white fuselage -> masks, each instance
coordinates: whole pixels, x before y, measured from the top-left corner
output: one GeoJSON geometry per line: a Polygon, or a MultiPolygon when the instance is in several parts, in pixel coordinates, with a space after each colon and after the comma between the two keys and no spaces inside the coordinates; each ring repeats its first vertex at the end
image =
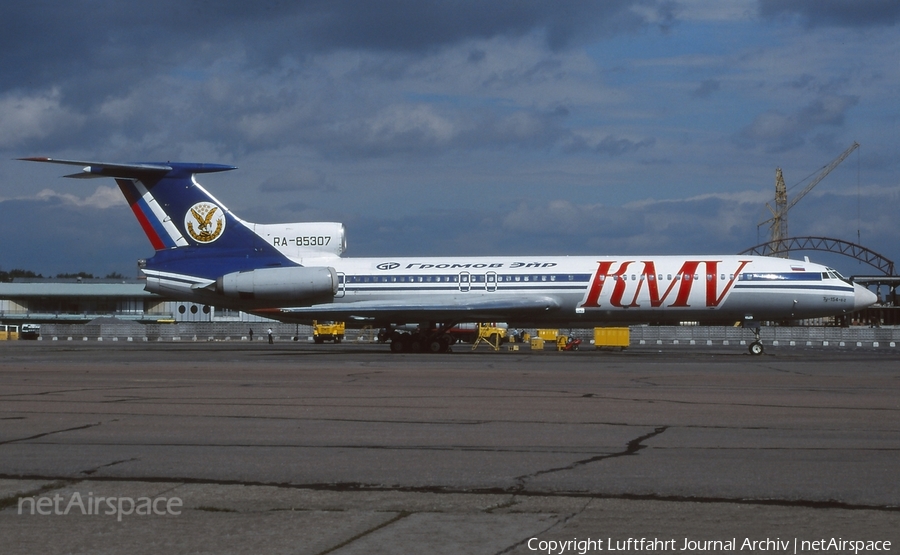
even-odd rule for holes
{"type": "MultiPolygon", "coordinates": [[[[814,263],[768,257],[699,255],[695,256],[613,256],[351,258],[330,257],[302,259],[305,266],[334,268],[338,278],[337,292],[332,302],[295,307],[254,305],[250,309],[281,309],[282,320],[341,319],[393,323],[453,320],[470,321],[491,317],[519,325],[544,323],[573,326],[620,322],[747,321],[801,319],[843,314],[871,304],[872,292],[846,282],[834,271],[814,263]],[[546,300],[544,308],[514,310],[492,309],[493,305],[506,306],[523,299],[546,300]]],[[[157,292],[177,296],[203,293],[177,281],[157,292]]],[[[147,287],[163,285],[151,277],[147,287]]]]}

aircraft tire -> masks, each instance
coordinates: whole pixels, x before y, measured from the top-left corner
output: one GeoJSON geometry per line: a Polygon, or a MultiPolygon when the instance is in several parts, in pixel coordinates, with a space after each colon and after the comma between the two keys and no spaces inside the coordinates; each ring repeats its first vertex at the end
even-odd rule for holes
{"type": "Polygon", "coordinates": [[[442,342],[438,339],[434,339],[428,342],[428,351],[432,353],[438,353],[444,351],[445,349],[442,344],[442,342]]]}
{"type": "Polygon", "coordinates": [[[757,356],[763,354],[764,350],[763,344],[758,341],[753,341],[749,346],[749,350],[750,354],[757,356]]]}
{"type": "Polygon", "coordinates": [[[390,348],[391,352],[396,353],[404,352],[403,340],[395,339],[390,342],[390,348]]]}

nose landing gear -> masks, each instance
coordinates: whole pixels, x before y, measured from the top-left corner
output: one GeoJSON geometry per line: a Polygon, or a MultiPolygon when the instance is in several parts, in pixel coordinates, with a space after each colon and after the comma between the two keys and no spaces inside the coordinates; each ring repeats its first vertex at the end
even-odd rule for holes
{"type": "Polygon", "coordinates": [[[744,327],[751,327],[754,334],[755,340],[748,347],[750,354],[756,356],[764,354],[764,347],[760,339],[760,332],[761,328],[759,324],[754,323],[752,324],[745,324],[744,327]]]}

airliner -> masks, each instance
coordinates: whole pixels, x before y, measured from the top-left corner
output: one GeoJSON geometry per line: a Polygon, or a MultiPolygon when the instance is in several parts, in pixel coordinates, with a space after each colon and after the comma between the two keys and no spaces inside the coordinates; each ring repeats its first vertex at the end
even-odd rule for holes
{"type": "Polygon", "coordinates": [[[749,352],[759,355],[765,350],[759,339],[759,322],[829,317],[854,312],[876,303],[876,295],[858,284],[852,284],[833,269],[804,260],[728,255],[649,256],[489,256],[344,258],[347,243],[344,225],[332,221],[258,225],[240,219],[197,182],[197,175],[237,169],[227,165],[167,162],[123,164],[41,158],[21,158],[21,160],[79,166],[83,169],[67,178],[114,178],[155,251],[153,257],[138,261],[149,291],[173,299],[247,311],[285,322],[308,323],[314,320],[340,320],[386,328],[392,352],[447,352],[452,341],[446,331],[460,323],[501,321],[517,327],[588,327],[635,323],[741,323],[756,335],[749,352]],[[405,332],[409,324],[418,324],[418,332],[405,332]]]}

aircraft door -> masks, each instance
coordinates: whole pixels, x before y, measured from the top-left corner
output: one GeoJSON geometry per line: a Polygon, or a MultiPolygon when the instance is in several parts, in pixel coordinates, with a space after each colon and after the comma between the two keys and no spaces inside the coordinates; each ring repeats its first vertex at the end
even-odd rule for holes
{"type": "Polygon", "coordinates": [[[344,297],[345,292],[346,274],[339,272],[337,272],[338,285],[338,289],[336,295],[335,293],[335,298],[340,298],[344,297]]]}
{"type": "Polygon", "coordinates": [[[496,291],[498,285],[498,281],[496,272],[488,272],[485,276],[485,287],[488,292],[496,291]]]}
{"type": "Polygon", "coordinates": [[[471,276],[469,272],[461,272],[459,275],[459,290],[463,292],[469,292],[471,285],[471,276]]]}

